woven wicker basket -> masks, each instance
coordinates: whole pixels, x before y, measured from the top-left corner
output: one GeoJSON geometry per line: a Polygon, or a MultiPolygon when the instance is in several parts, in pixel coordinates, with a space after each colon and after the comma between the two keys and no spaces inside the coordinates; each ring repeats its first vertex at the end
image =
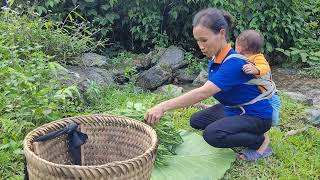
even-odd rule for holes
{"type": "Polygon", "coordinates": [[[68,118],[46,124],[34,130],[28,134],[24,140],[23,144],[27,161],[27,168],[30,180],[35,180],[41,179],[50,180],[62,180],[80,179],[97,180],[112,179],[123,180],[134,179],[139,180],[150,179],[151,173],[156,155],[157,145],[157,139],[155,131],[149,126],[141,122],[123,117],[103,115],[93,115],[91,116],[83,116],[68,118]],[[71,158],[68,149],[67,134],[54,139],[43,142],[33,142],[36,138],[49,132],[64,128],[67,124],[73,122],[79,124],[79,130],[89,136],[88,140],[85,144],[81,146],[81,166],[72,164],[71,158]]]}

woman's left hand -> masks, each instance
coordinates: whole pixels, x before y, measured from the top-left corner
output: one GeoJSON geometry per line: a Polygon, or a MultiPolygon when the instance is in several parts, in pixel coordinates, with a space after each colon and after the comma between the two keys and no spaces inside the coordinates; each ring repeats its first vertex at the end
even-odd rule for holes
{"type": "Polygon", "coordinates": [[[160,104],[159,104],[155,106],[150,109],[145,113],[144,118],[147,123],[152,126],[159,122],[160,119],[163,115],[165,111],[164,112],[164,108],[162,108],[160,104]]]}

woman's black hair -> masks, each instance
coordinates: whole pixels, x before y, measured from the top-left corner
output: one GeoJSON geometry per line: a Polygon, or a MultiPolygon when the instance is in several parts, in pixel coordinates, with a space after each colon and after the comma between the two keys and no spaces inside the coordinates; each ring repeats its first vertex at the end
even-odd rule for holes
{"type": "Polygon", "coordinates": [[[227,34],[228,34],[230,29],[231,29],[232,23],[232,17],[228,14],[218,9],[214,8],[205,8],[207,9],[203,9],[197,13],[194,17],[192,26],[195,27],[199,25],[203,26],[211,30],[216,33],[220,32],[221,29],[225,29],[226,33],[227,34]]]}

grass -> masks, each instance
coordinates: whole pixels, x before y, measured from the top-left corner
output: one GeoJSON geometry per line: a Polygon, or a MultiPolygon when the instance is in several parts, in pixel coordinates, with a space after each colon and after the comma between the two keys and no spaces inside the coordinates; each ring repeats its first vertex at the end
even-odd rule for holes
{"type": "MultiPolygon", "coordinates": [[[[286,135],[287,131],[298,129],[307,126],[306,117],[304,113],[305,106],[296,102],[281,94],[282,107],[281,114],[281,120],[279,128],[272,128],[268,133],[271,139],[271,143],[270,145],[274,151],[274,155],[268,159],[259,161],[255,163],[250,162],[238,161],[234,162],[231,167],[226,173],[223,179],[320,179],[320,151],[319,153],[320,145],[320,133],[319,129],[312,127],[306,130],[305,132],[291,136],[286,135]]],[[[199,110],[195,108],[187,108],[183,109],[179,109],[169,113],[176,127],[176,128],[189,130],[200,133],[199,131],[192,129],[189,125],[189,119],[192,114],[199,110]]],[[[216,102],[212,100],[207,100],[203,103],[209,104],[213,104],[216,102]]]]}
{"type": "Polygon", "coordinates": [[[314,127],[307,129],[304,133],[288,136],[284,133],[293,129],[298,129],[306,126],[304,110],[304,106],[284,96],[281,96],[282,104],[280,128],[272,128],[269,132],[271,142],[270,146],[274,149],[274,155],[270,158],[254,163],[240,161],[236,161],[225,175],[224,179],[320,179],[320,154],[319,150],[320,146],[320,130],[314,127]]]}
{"type": "Polygon", "coordinates": [[[274,151],[274,155],[270,158],[255,163],[239,161],[236,161],[225,175],[224,179],[319,179],[320,169],[320,165],[319,160],[320,156],[319,151],[319,140],[320,134],[318,129],[312,128],[302,134],[288,137],[279,129],[273,129],[270,131],[271,141],[272,139],[271,146],[274,151]]]}
{"type": "MultiPolygon", "coordinates": [[[[303,133],[291,136],[287,136],[285,132],[303,127],[306,125],[304,110],[304,106],[284,96],[281,96],[282,100],[281,123],[279,128],[274,128],[270,130],[269,134],[271,138],[271,146],[274,151],[274,155],[270,158],[254,163],[239,161],[234,162],[231,167],[226,173],[223,179],[320,179],[320,131],[315,128],[310,128],[303,133]]],[[[127,108],[128,102],[137,103],[141,103],[148,108],[168,98],[168,95],[158,95],[142,92],[138,89],[130,87],[112,88],[100,89],[95,87],[91,87],[91,91],[88,92],[87,99],[90,103],[85,105],[86,112],[81,114],[99,113],[122,112],[117,110],[127,108]]],[[[189,125],[189,119],[192,114],[199,110],[195,108],[179,109],[166,113],[166,117],[171,118],[176,128],[190,130],[198,133],[202,132],[192,129],[189,125]]],[[[22,160],[23,155],[19,152],[13,155],[17,162],[11,165],[7,165],[8,168],[0,170],[0,179],[7,179],[16,175],[16,179],[21,179],[23,165],[22,160]]],[[[14,139],[20,144],[24,133],[20,133],[14,139]]],[[[212,104],[217,103],[211,99],[203,102],[207,104],[212,104]]],[[[3,154],[9,159],[10,153],[9,151],[3,154]]],[[[2,128],[1,132],[5,134],[8,129],[2,128]]],[[[20,149],[21,145],[16,145],[20,149]]],[[[0,152],[5,149],[0,148],[0,152]]]]}
{"type": "MultiPolygon", "coordinates": [[[[270,158],[254,163],[239,161],[234,162],[231,167],[226,173],[223,179],[320,179],[320,154],[319,150],[320,146],[320,131],[316,128],[312,127],[302,133],[291,136],[286,135],[287,131],[301,128],[306,126],[307,124],[304,112],[305,106],[294,101],[285,96],[281,95],[282,104],[281,117],[281,122],[278,128],[272,128],[269,132],[271,139],[271,146],[274,151],[274,155],[270,158]]],[[[166,96],[161,96],[150,93],[133,93],[129,91],[125,92],[123,90],[110,92],[110,90],[107,92],[113,95],[109,95],[105,98],[114,106],[124,106],[127,101],[143,103],[146,107],[150,107],[155,104],[169,97],[166,96]]],[[[189,119],[192,114],[199,110],[195,108],[185,108],[183,109],[178,109],[167,113],[174,123],[175,127],[179,129],[184,129],[199,133],[202,133],[191,128],[189,124],[189,119]]],[[[204,101],[205,104],[213,104],[217,102],[209,98],[209,100],[204,101]]]]}

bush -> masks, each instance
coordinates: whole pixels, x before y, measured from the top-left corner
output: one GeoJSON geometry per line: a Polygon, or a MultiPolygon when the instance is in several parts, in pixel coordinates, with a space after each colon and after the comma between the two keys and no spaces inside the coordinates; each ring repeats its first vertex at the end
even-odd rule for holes
{"type": "Polygon", "coordinates": [[[303,32],[301,28],[304,24],[304,20],[301,14],[301,9],[298,7],[303,4],[294,0],[282,0],[274,2],[275,1],[262,1],[242,1],[230,2],[226,5],[227,9],[235,18],[235,23],[236,25],[233,34],[238,35],[242,31],[246,29],[254,29],[258,30],[262,32],[265,38],[266,45],[265,46],[265,51],[268,53],[272,52],[276,47],[291,47],[298,38],[303,32]]]}
{"type": "Polygon", "coordinates": [[[23,176],[23,158],[22,141],[21,137],[22,137],[33,127],[32,123],[25,121],[15,121],[4,117],[0,117],[0,155],[1,153],[0,160],[0,179],[7,179],[11,178],[14,179],[18,179],[19,176],[23,176]]]}
{"type": "MultiPolygon", "coordinates": [[[[57,79],[57,73],[65,69],[54,61],[53,57],[45,54],[42,50],[53,45],[46,41],[40,42],[41,39],[49,40],[42,35],[49,35],[51,30],[54,35],[55,30],[32,29],[40,26],[41,22],[36,20],[23,22],[24,19],[19,18],[13,14],[1,14],[0,31],[0,95],[0,179],[16,179],[22,176],[23,164],[22,139],[28,131],[35,127],[47,122],[78,113],[83,111],[81,101],[78,90],[75,86],[68,87],[60,83],[57,79]],[[36,34],[37,32],[42,34],[36,34]]],[[[51,53],[62,51],[54,49],[51,53]]]]}
{"type": "Polygon", "coordinates": [[[235,25],[231,35],[231,40],[234,41],[236,36],[242,31],[246,29],[258,29],[265,35],[266,41],[266,53],[272,52],[275,47],[287,48],[292,47],[294,43],[303,32],[304,19],[302,15],[304,11],[303,7],[308,2],[300,2],[296,0],[264,1],[260,0],[256,1],[251,0],[249,1],[239,0],[235,1],[205,0],[169,1],[158,1],[146,0],[124,1],[116,0],[108,1],[86,0],[71,1],[55,0],[42,0],[32,6],[39,14],[56,20],[63,21],[67,17],[71,17],[77,21],[83,21],[82,17],[89,21],[92,26],[99,31],[99,35],[110,40],[111,44],[120,42],[121,46],[129,50],[142,51],[146,51],[151,49],[156,45],[166,46],[170,44],[174,44],[182,46],[188,51],[194,51],[197,46],[192,37],[192,29],[191,25],[194,14],[199,10],[209,6],[224,9],[230,13],[235,18],[235,25]]]}
{"type": "Polygon", "coordinates": [[[84,24],[80,24],[76,25],[75,23],[67,26],[62,23],[57,23],[47,20],[43,20],[36,16],[25,15],[19,14],[14,11],[4,12],[0,14],[0,34],[3,34],[8,46],[15,46],[26,49],[30,47],[37,47],[46,54],[54,57],[53,59],[58,61],[62,63],[66,63],[79,54],[89,51],[94,50],[99,43],[95,42],[93,37],[90,36],[90,32],[86,28],[84,24]]]}
{"type": "Polygon", "coordinates": [[[298,39],[297,39],[293,47],[287,48],[278,48],[277,50],[283,54],[286,58],[288,64],[295,67],[299,66],[305,68],[308,74],[316,77],[320,77],[320,27],[320,1],[313,1],[305,7],[306,13],[307,19],[306,17],[305,31],[303,35],[298,39]]]}
{"type": "Polygon", "coordinates": [[[78,90],[75,86],[67,87],[60,83],[55,76],[58,72],[65,69],[56,62],[48,62],[52,59],[36,48],[28,47],[11,46],[5,43],[4,36],[6,35],[0,35],[0,50],[2,57],[0,63],[0,81],[1,85],[0,90],[1,93],[0,98],[0,114],[4,116],[8,115],[10,119],[21,120],[27,120],[36,124],[37,125],[63,116],[64,109],[69,106],[73,99],[77,99],[79,96],[78,90]]]}

